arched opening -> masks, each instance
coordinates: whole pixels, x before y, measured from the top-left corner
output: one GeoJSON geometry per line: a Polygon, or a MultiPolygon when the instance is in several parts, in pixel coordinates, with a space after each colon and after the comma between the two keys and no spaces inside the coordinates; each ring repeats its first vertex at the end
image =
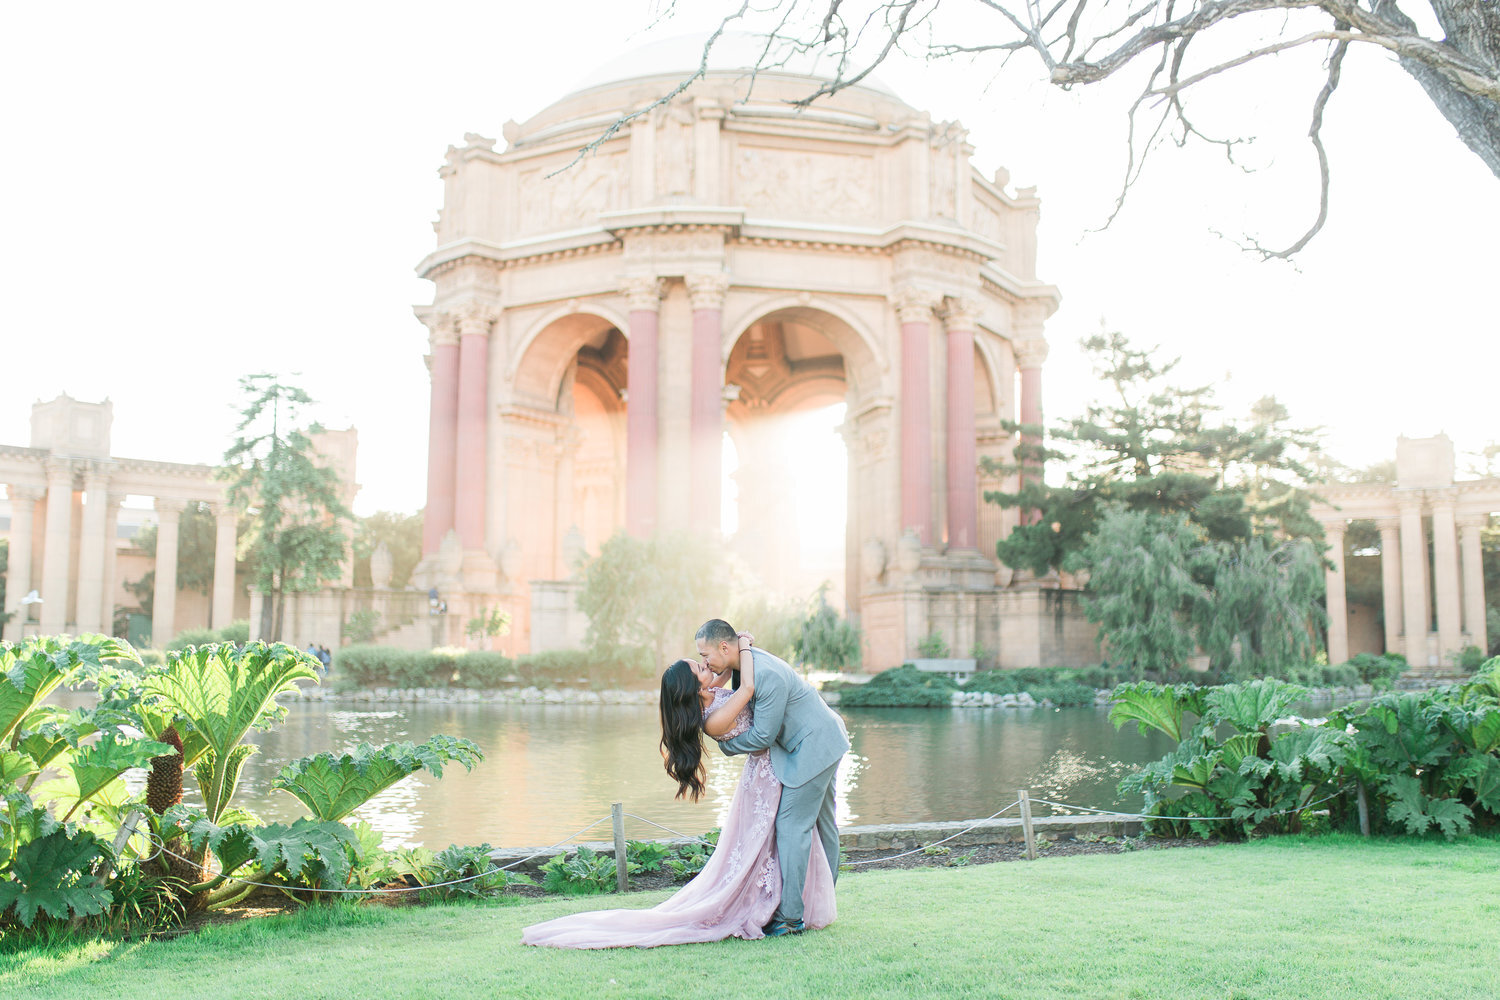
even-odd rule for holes
{"type": "Polygon", "coordinates": [[[841,434],[850,400],[858,394],[846,352],[867,355],[858,336],[843,320],[811,307],[794,307],[769,312],[747,325],[730,350],[725,377],[731,399],[726,409],[725,533],[763,588],[786,597],[807,597],[825,582],[831,585],[830,602],[841,609],[851,597],[848,576],[848,541],[851,516],[847,449],[841,434]]]}
{"type": "Polygon", "coordinates": [[[552,320],[529,339],[512,379],[514,403],[502,409],[499,422],[504,440],[498,450],[504,464],[504,515],[510,539],[517,541],[525,579],[566,579],[573,561],[584,552],[595,553],[624,521],[625,440],[628,340],[612,320],[589,313],[574,313],[552,320]],[[517,531],[524,524],[524,539],[517,531]]]}

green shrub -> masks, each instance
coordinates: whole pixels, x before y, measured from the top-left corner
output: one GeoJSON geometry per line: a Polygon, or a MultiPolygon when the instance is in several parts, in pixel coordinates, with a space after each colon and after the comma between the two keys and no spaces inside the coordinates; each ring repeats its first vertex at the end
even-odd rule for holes
{"type": "Polygon", "coordinates": [[[456,687],[481,690],[503,687],[515,677],[515,662],[501,653],[489,651],[471,651],[455,661],[456,678],[450,681],[456,687]]]}
{"type": "Polygon", "coordinates": [[[1029,689],[1029,693],[1038,702],[1049,701],[1056,707],[1081,707],[1095,704],[1096,693],[1094,688],[1071,681],[1062,681],[1047,685],[1039,685],[1029,689]]]}
{"type": "Polygon", "coordinates": [[[190,646],[206,645],[217,641],[216,630],[204,628],[205,629],[190,629],[179,632],[173,640],[166,645],[165,650],[170,651],[180,651],[190,646]]]}
{"type": "Polygon", "coordinates": [[[842,689],[840,707],[939,707],[951,704],[951,694],[959,689],[957,683],[944,674],[923,672],[910,664],[882,672],[866,684],[842,689]]]}
{"type": "Polygon", "coordinates": [[[198,646],[221,642],[230,642],[241,644],[249,642],[249,623],[244,619],[216,629],[191,629],[180,632],[166,647],[166,651],[180,651],[190,646],[198,646]]]}
{"type": "Polygon", "coordinates": [[[674,853],[667,845],[654,841],[629,841],[627,845],[627,860],[642,871],[649,872],[656,872],[661,870],[664,862],[674,853]]]}
{"type": "Polygon", "coordinates": [[[918,644],[918,650],[923,658],[942,659],[950,657],[950,648],[945,638],[939,633],[934,631],[921,639],[918,644]]]}
{"type": "MultiPolygon", "coordinates": [[[[589,895],[614,891],[617,887],[616,859],[597,854],[588,847],[580,847],[572,859],[561,853],[541,866],[544,891],[569,895],[589,895]]],[[[627,872],[638,871],[638,866],[631,863],[627,857],[627,872]]]]}

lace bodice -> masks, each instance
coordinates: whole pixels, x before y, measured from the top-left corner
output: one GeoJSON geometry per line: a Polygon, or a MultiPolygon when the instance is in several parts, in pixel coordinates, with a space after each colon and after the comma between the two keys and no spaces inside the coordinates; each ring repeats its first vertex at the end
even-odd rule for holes
{"type": "MultiPolygon", "coordinates": [[[[715,738],[721,742],[739,735],[749,729],[753,720],[751,708],[748,704],[737,716],[733,725],[724,735],[715,738]]],[[[733,695],[733,691],[727,687],[713,689],[713,699],[708,706],[704,709],[703,716],[705,720],[733,695]]]]}

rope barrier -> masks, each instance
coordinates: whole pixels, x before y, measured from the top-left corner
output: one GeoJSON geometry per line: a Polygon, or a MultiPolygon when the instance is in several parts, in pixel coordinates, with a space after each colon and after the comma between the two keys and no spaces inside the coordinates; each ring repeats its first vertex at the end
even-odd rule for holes
{"type": "MultiPolygon", "coordinates": [[[[424,885],[387,888],[318,888],[253,881],[232,875],[221,875],[224,880],[251,887],[278,889],[286,891],[357,895],[416,892],[453,886],[488,876],[497,871],[508,871],[536,858],[545,856],[612,818],[604,817],[583,827],[556,843],[510,863],[456,879],[424,885]]],[[[1207,822],[1233,821],[1235,817],[1189,816],[1169,816],[1122,812],[1034,798],[1036,803],[1119,819],[1207,822]]],[[[894,855],[843,862],[841,868],[891,861],[930,850],[971,832],[983,824],[1000,817],[1020,804],[1019,798],[990,815],[940,840],[894,855]]],[[[199,863],[170,850],[164,840],[149,831],[136,830],[156,850],[140,859],[147,861],[166,855],[195,866],[199,863]]],[[[686,834],[636,814],[626,812],[627,817],[657,828],[682,839],[708,846],[717,846],[702,838],[686,834]]],[[[1266,818],[1302,812],[1346,793],[1347,785],[1325,797],[1296,808],[1271,813],[1266,818]]]]}
{"type": "Polygon", "coordinates": [[[893,860],[915,854],[943,844],[973,830],[983,823],[999,817],[1012,808],[1019,806],[1020,798],[985,819],[978,820],[966,828],[932,844],[926,845],[898,854],[884,857],[867,859],[856,861],[843,862],[840,867],[847,867],[893,860]]]}
{"type": "MultiPolygon", "coordinates": [[[[1042,799],[1033,799],[1032,801],[1060,808],[1073,809],[1085,812],[1124,819],[1183,821],[1235,821],[1237,817],[1227,816],[1221,817],[1192,815],[1184,816],[1131,813],[1126,813],[1110,810],[1105,810],[1042,799]]],[[[1271,813],[1266,818],[1288,815],[1299,813],[1337,797],[1348,790],[1348,786],[1344,786],[1323,798],[1306,804],[1300,807],[1271,813]]]]}
{"type": "Polygon", "coordinates": [[[626,817],[630,818],[657,828],[680,838],[711,847],[716,845],[701,837],[685,834],[646,818],[632,813],[624,813],[626,817]]]}

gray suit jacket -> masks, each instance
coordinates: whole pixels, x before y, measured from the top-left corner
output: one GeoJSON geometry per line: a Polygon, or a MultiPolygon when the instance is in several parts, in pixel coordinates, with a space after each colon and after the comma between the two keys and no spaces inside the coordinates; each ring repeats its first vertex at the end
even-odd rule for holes
{"type": "Polygon", "coordinates": [[[821,698],[815,689],[782,660],[760,649],[752,649],[755,667],[755,691],[752,698],[753,724],[745,733],[719,744],[726,755],[750,753],[769,748],[773,771],[784,786],[799,787],[833,765],[850,747],[843,721],[821,698]]]}

